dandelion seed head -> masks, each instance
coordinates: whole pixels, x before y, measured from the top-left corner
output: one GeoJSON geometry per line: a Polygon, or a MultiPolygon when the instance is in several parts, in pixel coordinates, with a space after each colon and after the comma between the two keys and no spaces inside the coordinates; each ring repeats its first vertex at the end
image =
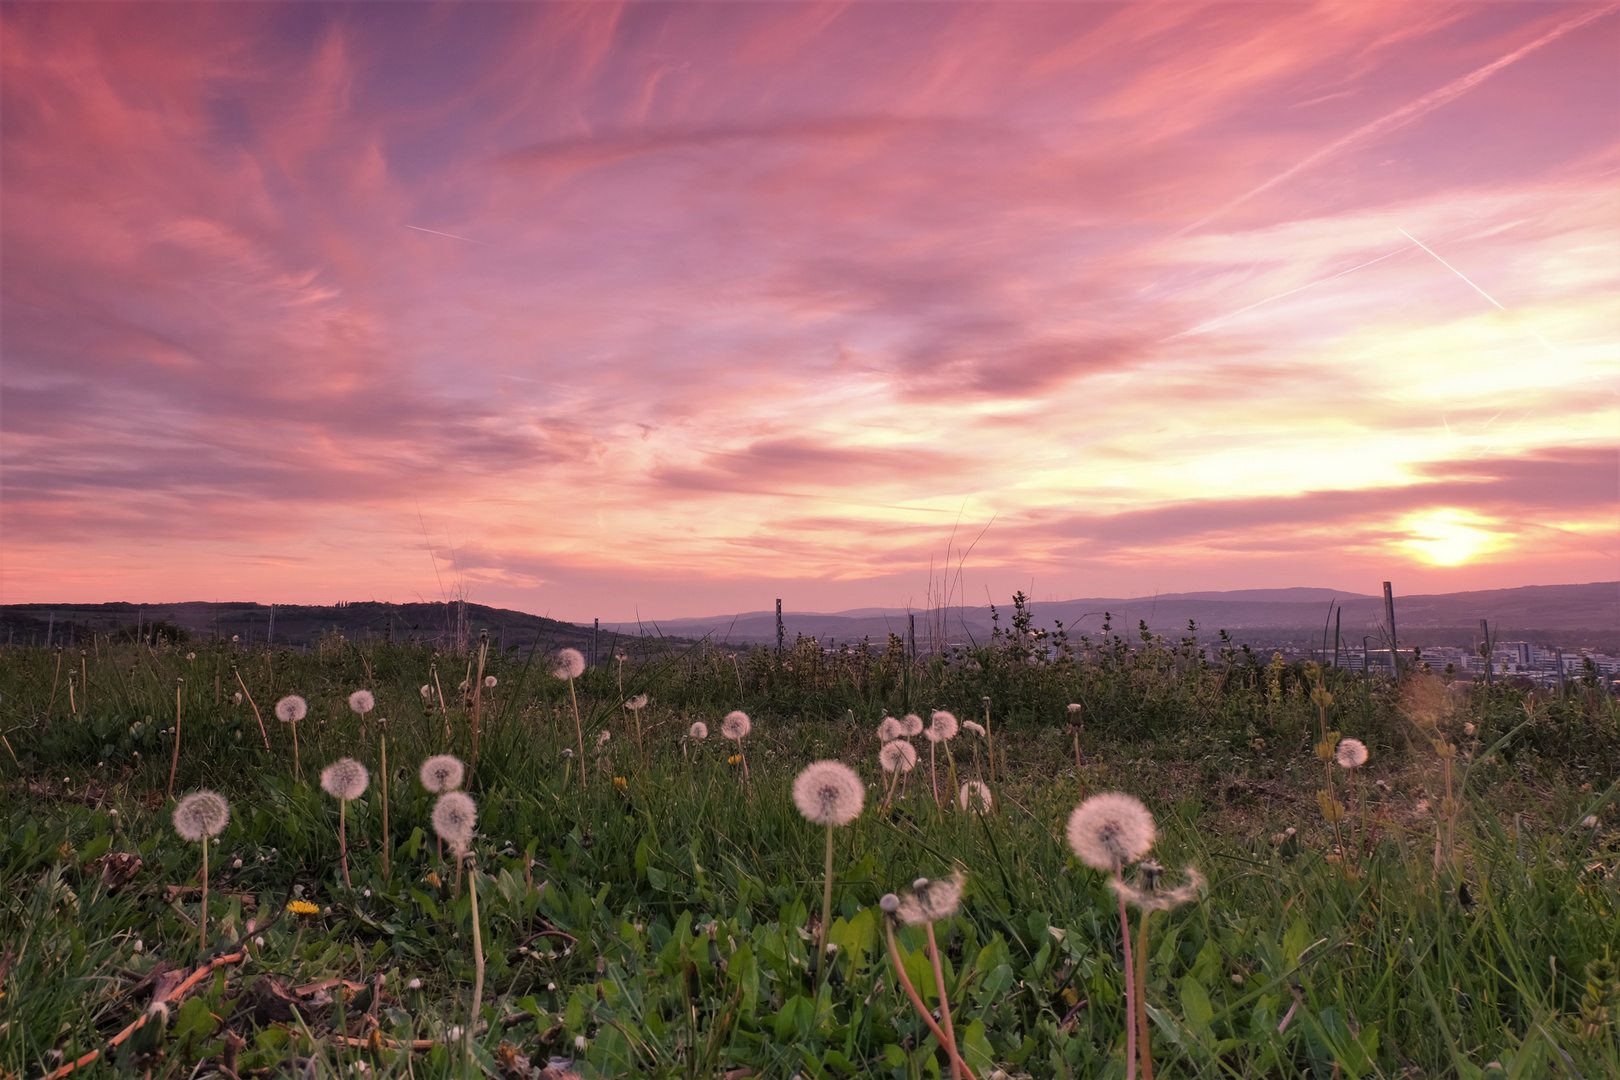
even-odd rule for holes
{"type": "Polygon", "coordinates": [[[420,694],[423,699],[426,700],[430,699],[432,695],[432,688],[431,684],[423,684],[420,688],[420,694]]]}
{"type": "Polygon", "coordinates": [[[901,739],[897,739],[883,744],[879,754],[880,764],[885,772],[909,772],[917,763],[917,753],[913,744],[901,739]]]}
{"type": "Polygon", "coordinates": [[[492,675],[488,675],[483,679],[484,687],[492,689],[498,685],[498,680],[496,676],[492,675]]]}
{"type": "Polygon", "coordinates": [[[1336,759],[1339,765],[1347,770],[1359,767],[1368,760],[1368,749],[1361,741],[1354,738],[1344,738],[1339,742],[1336,752],[1336,759]]]}
{"type": "Polygon", "coordinates": [[[963,729],[981,738],[985,738],[987,734],[985,728],[981,725],[974,721],[969,720],[961,722],[963,729]]]}
{"type": "Polygon", "coordinates": [[[739,710],[728,713],[722,722],[721,732],[724,737],[732,740],[739,741],[751,732],[751,721],[747,714],[739,710]]]}
{"type": "Polygon", "coordinates": [[[551,673],[558,679],[571,680],[583,674],[586,665],[582,654],[578,649],[566,648],[559,651],[551,673]]]}
{"type": "Polygon", "coordinates": [[[626,701],[626,707],[634,711],[638,711],[643,708],[648,704],[648,696],[645,694],[640,694],[632,697],[626,701]]]}
{"type": "Polygon", "coordinates": [[[971,780],[963,784],[959,793],[959,803],[963,809],[983,813],[989,811],[993,806],[992,796],[988,786],[981,781],[971,780]]]}
{"type": "Polygon", "coordinates": [[[918,879],[911,893],[900,899],[897,914],[900,921],[908,925],[926,925],[952,917],[959,907],[964,879],[959,870],[947,879],[918,879]]]}
{"type": "Polygon", "coordinates": [[[275,709],[276,716],[283,722],[295,722],[301,720],[307,715],[308,707],[307,702],[299,695],[288,695],[279,700],[275,709]]]}
{"type": "Polygon", "coordinates": [[[1123,793],[1112,792],[1089,797],[1070,814],[1066,838],[1081,861],[1096,869],[1114,871],[1141,858],[1152,846],[1156,833],[1152,816],[1140,801],[1123,793]]]}
{"type": "Polygon", "coordinates": [[[464,765],[455,755],[444,754],[433,756],[424,761],[420,769],[419,776],[424,787],[430,792],[441,793],[459,788],[463,782],[465,771],[464,765]]]}
{"type": "Polygon", "coordinates": [[[881,743],[887,743],[903,737],[903,726],[901,722],[892,716],[884,716],[877,728],[877,735],[881,743]]]}
{"type": "Polygon", "coordinates": [[[699,740],[706,739],[709,733],[707,724],[702,721],[695,721],[689,728],[688,733],[688,737],[695,740],[699,740]]]}
{"type": "Polygon", "coordinates": [[[345,757],[332,763],[321,771],[321,787],[332,797],[345,801],[353,800],[365,792],[369,783],[369,773],[365,766],[353,759],[345,757]]]}
{"type": "Polygon", "coordinates": [[[596,747],[600,750],[611,738],[611,732],[605,729],[599,732],[596,741],[596,747]]]}
{"type": "Polygon", "coordinates": [[[351,710],[357,713],[363,714],[375,709],[375,697],[369,690],[361,689],[353,692],[348,699],[351,710]]]}
{"type": "Polygon", "coordinates": [[[240,705],[242,701],[242,695],[240,691],[233,693],[232,700],[233,705],[240,705]]]}
{"type": "Polygon", "coordinates": [[[908,714],[901,719],[902,734],[907,737],[913,737],[923,733],[924,725],[920,717],[915,714],[908,714]]]}
{"type": "Polygon", "coordinates": [[[947,741],[954,738],[958,733],[960,724],[956,716],[952,713],[942,710],[936,710],[931,715],[931,722],[925,734],[930,741],[937,743],[947,741]]]}
{"type": "Polygon", "coordinates": [[[174,812],[173,819],[176,832],[186,841],[197,842],[218,835],[227,825],[229,818],[229,805],[223,797],[212,791],[205,790],[193,793],[180,801],[174,812]]]}
{"type": "Polygon", "coordinates": [[[453,852],[458,854],[464,851],[472,839],[476,822],[476,805],[471,796],[459,791],[451,791],[440,795],[432,813],[432,824],[438,836],[451,846],[453,852]]]}
{"type": "Polygon", "coordinates": [[[893,893],[884,894],[880,899],[879,904],[880,909],[886,913],[892,915],[896,913],[900,905],[899,897],[893,893]]]}
{"type": "Polygon", "coordinates": [[[422,986],[422,982],[420,978],[413,977],[407,984],[407,989],[412,990],[420,990],[422,986]]]}
{"type": "Polygon", "coordinates": [[[857,773],[844,763],[834,760],[822,760],[813,763],[800,772],[794,782],[792,791],[795,804],[803,816],[813,823],[827,825],[844,825],[855,819],[862,811],[865,789],[857,773]]]}

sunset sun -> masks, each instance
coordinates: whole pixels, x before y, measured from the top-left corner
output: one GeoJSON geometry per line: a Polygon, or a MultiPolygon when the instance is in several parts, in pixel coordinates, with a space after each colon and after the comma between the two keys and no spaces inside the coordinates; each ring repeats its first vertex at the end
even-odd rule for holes
{"type": "Polygon", "coordinates": [[[1482,517],[1464,510],[1444,509],[1407,516],[1401,524],[1408,535],[1401,543],[1427,564],[1446,567],[1459,566],[1496,549],[1496,534],[1489,528],[1493,523],[1482,517]]]}

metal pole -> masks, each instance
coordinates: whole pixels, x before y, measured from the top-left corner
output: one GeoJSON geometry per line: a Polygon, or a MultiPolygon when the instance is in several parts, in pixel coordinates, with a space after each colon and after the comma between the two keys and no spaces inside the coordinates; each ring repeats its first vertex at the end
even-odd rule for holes
{"type": "Polygon", "coordinates": [[[1391,582],[1385,581],[1383,587],[1387,624],[1389,628],[1389,645],[1392,674],[1398,678],[1400,673],[1398,653],[1398,642],[1396,628],[1392,587],[1391,582]]]}

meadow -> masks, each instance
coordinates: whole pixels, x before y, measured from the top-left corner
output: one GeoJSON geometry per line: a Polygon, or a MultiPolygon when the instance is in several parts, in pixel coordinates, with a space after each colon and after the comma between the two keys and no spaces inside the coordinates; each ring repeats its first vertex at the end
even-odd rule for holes
{"type": "Polygon", "coordinates": [[[0,1076],[562,1077],[1024,1077],[1599,1077],[1620,1075],[1620,708],[1595,681],[1555,694],[1416,671],[1392,678],[1135,635],[1073,640],[1018,624],[981,646],[916,661],[901,643],[733,652],[650,640],[568,680],[550,652],[327,637],[308,650],[243,648],[227,640],[101,638],[69,649],[0,648],[0,811],[7,825],[0,870],[0,1076]],[[1144,979],[1128,981],[1115,873],[1086,865],[1066,836],[1077,804],[1109,791],[1137,797],[1157,822],[1152,859],[1122,868],[1144,979]],[[434,832],[436,800],[418,768],[441,753],[461,759],[477,822],[463,861],[434,832]],[[796,776],[822,758],[856,769],[865,797],[847,825],[808,821],[793,795],[796,776]],[[880,766],[879,720],[939,710],[964,722],[948,741],[903,735],[918,762],[899,785],[880,766]],[[177,801],[206,789],[228,802],[229,821],[175,821],[177,801]],[[321,771],[349,757],[370,771],[362,793],[339,801],[321,771]],[[278,720],[277,703],[294,694],[308,702],[300,720],[278,720]],[[741,741],[720,730],[733,709],[752,718],[741,741]],[[1344,768],[1342,737],[1365,745],[1366,763],[1344,768]],[[990,805],[961,796],[968,781],[985,784],[990,805]]]}

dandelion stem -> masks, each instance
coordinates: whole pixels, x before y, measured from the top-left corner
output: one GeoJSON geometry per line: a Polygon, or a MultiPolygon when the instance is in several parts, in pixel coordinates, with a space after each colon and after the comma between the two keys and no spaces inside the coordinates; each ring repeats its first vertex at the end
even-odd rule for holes
{"type": "Polygon", "coordinates": [[[270,745],[264,723],[255,702],[234,664],[232,669],[242,689],[245,696],[253,710],[260,729],[266,751],[270,750],[270,745]]]}
{"type": "Polygon", "coordinates": [[[445,702],[438,676],[436,664],[431,667],[431,671],[445,726],[445,735],[447,742],[453,737],[447,706],[445,702]]]}
{"type": "Polygon", "coordinates": [[[987,700],[985,706],[985,718],[984,722],[990,777],[991,784],[995,783],[996,775],[993,737],[990,720],[990,706],[987,700]]]}
{"type": "Polygon", "coordinates": [[[390,849],[391,845],[389,825],[388,772],[386,753],[386,734],[382,734],[380,742],[381,752],[381,792],[383,823],[383,841],[382,848],[384,877],[387,881],[390,876],[390,849]]]}
{"type": "Polygon", "coordinates": [[[485,971],[485,963],[482,945],[476,883],[476,863],[469,870],[468,879],[471,904],[472,927],[475,958],[475,983],[473,995],[472,1010],[466,1029],[468,1044],[470,1049],[474,1026],[480,1015],[485,971]]]}
{"type": "Polygon", "coordinates": [[[483,678],[488,644],[486,640],[480,646],[477,675],[470,683],[474,696],[473,710],[471,719],[472,735],[472,750],[469,765],[469,773],[476,769],[481,735],[481,713],[483,678]]]}
{"type": "Polygon", "coordinates": [[[954,1069],[959,1062],[962,1073],[969,1080],[979,1080],[968,1065],[960,1059],[953,1041],[949,1040],[934,1020],[922,999],[909,979],[898,952],[892,922],[885,919],[889,954],[899,982],[928,1028],[951,1057],[954,1069]]]}
{"type": "Polygon", "coordinates": [[[890,784],[881,810],[887,811],[891,805],[901,776],[901,771],[897,768],[891,775],[890,784]]]}
{"type": "Polygon", "coordinates": [[[346,811],[347,799],[340,799],[340,853],[346,888],[352,888],[347,857],[346,842],[346,811]]]}
{"type": "Polygon", "coordinates": [[[834,845],[833,826],[829,823],[826,827],[825,872],[823,906],[815,956],[812,960],[811,973],[817,971],[819,965],[825,962],[832,894],[833,856],[834,845]]]}
{"type": "Polygon", "coordinates": [[[956,1049],[953,1024],[950,1013],[942,965],[939,955],[933,923],[925,923],[927,935],[929,959],[934,971],[940,1004],[940,1010],[944,1031],[950,1047],[952,1075],[954,1080],[960,1080],[962,1063],[956,1049]]]}
{"type": "Polygon", "coordinates": [[[206,955],[207,943],[208,889],[209,837],[205,835],[202,839],[202,851],[203,855],[202,872],[202,898],[201,902],[199,943],[200,951],[206,955]]]}
{"type": "Polygon", "coordinates": [[[295,779],[301,779],[301,767],[299,757],[299,747],[296,732],[297,721],[292,721],[288,723],[292,733],[295,756],[295,779]]]}
{"type": "MultiPolygon", "coordinates": [[[[1136,1050],[1135,993],[1130,932],[1124,892],[1119,890],[1118,895],[1122,937],[1122,951],[1125,982],[1127,1045],[1127,1080],[1134,1080],[1136,1073],[1136,1050]]],[[[1116,877],[1120,876],[1116,867],[1116,877]]]]}
{"type": "Polygon", "coordinates": [[[576,733],[578,742],[579,754],[582,765],[581,772],[581,779],[582,791],[587,789],[584,749],[581,719],[573,680],[572,676],[569,680],[570,694],[574,716],[576,723],[576,733]]]}
{"type": "Polygon", "coordinates": [[[938,786],[936,763],[936,752],[937,744],[930,739],[930,766],[931,780],[934,800],[938,809],[940,801],[938,786]]]}
{"type": "Polygon", "coordinates": [[[1148,1020],[1146,1007],[1147,965],[1147,923],[1151,911],[1144,909],[1140,914],[1135,946],[1136,960],[1136,1008],[1135,1023],[1138,1030],[1139,1050],[1143,1080],[1152,1080],[1153,1074],[1148,1020]]]}
{"type": "Polygon", "coordinates": [[[174,731],[174,745],[171,763],[171,772],[169,777],[167,795],[168,799],[172,800],[175,780],[177,771],[181,728],[182,692],[182,686],[177,683],[176,694],[176,721],[174,731]]]}

